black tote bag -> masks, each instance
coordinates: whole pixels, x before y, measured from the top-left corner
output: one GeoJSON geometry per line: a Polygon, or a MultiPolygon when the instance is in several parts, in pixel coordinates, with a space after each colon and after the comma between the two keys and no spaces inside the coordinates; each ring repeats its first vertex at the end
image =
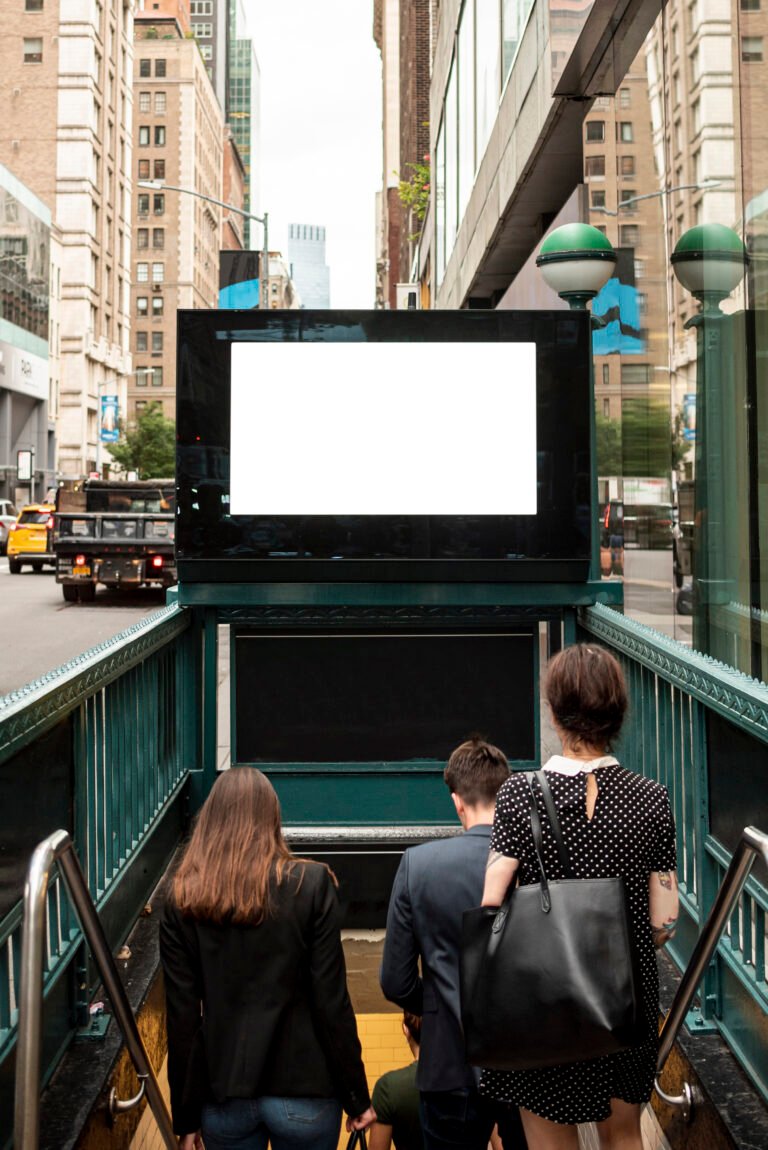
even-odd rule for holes
{"type": "Polygon", "coordinates": [[[633,941],[625,885],[622,878],[548,880],[543,863],[541,825],[532,779],[539,782],[566,876],[573,875],[551,795],[543,770],[527,776],[531,792],[531,819],[541,883],[514,888],[499,909],[480,907],[464,912],[460,969],[462,1017],[468,1061],[474,1065],[500,1070],[521,1070],[590,1059],[634,1046],[649,1035],[642,1009],[639,963],[633,941]]]}

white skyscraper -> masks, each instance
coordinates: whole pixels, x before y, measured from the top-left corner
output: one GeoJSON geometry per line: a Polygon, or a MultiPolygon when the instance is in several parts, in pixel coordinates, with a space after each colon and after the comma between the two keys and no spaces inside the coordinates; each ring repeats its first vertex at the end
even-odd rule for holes
{"type": "Polygon", "coordinates": [[[330,307],[330,272],[325,260],[325,240],[326,230],[324,226],[297,224],[289,224],[288,245],[288,260],[291,267],[291,275],[305,308],[317,308],[322,309],[330,307]]]}

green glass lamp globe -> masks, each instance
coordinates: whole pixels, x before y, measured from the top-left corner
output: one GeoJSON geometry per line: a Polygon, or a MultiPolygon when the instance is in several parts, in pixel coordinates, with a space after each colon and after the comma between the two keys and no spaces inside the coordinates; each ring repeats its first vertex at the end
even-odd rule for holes
{"type": "Polygon", "coordinates": [[[727,297],[742,280],[749,258],[745,247],[739,235],[732,229],[716,222],[692,227],[680,237],[671,258],[673,269],[681,285],[704,303],[718,303],[727,297]]]}
{"type": "Polygon", "coordinates": [[[585,308],[587,301],[594,297],[610,277],[616,264],[617,256],[608,238],[595,227],[584,223],[570,223],[557,228],[547,236],[541,246],[536,262],[541,271],[546,283],[572,306],[585,308]]]}

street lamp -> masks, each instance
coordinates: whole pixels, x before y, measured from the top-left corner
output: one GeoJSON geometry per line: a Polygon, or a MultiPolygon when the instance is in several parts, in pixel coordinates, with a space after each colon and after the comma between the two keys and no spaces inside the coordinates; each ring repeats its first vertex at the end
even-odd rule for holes
{"type": "Polygon", "coordinates": [[[246,218],[251,219],[263,225],[262,276],[262,288],[263,306],[266,310],[269,306],[268,286],[269,266],[268,212],[260,216],[240,208],[234,205],[202,193],[194,189],[173,185],[157,180],[137,180],[137,186],[157,191],[174,191],[179,193],[188,194],[228,210],[246,218]]]}
{"type": "Polygon", "coordinates": [[[692,567],[694,595],[692,646],[701,652],[730,663],[738,663],[730,647],[727,631],[718,626],[718,606],[732,602],[738,550],[738,479],[737,390],[736,351],[738,336],[733,329],[743,321],[743,315],[725,315],[719,306],[741,282],[748,264],[748,255],[740,236],[728,227],[714,223],[693,227],[681,236],[670,259],[678,282],[700,302],[700,311],[684,325],[696,330],[696,439],[694,489],[694,525],[692,567]]]}
{"type": "Polygon", "coordinates": [[[668,187],[652,192],[629,197],[619,202],[616,209],[610,209],[604,206],[591,205],[589,210],[614,217],[619,215],[620,211],[633,207],[636,203],[655,198],[660,198],[678,192],[688,190],[711,190],[720,186],[726,181],[715,179],[709,179],[701,182],[668,187]]]}
{"type": "MultiPolygon", "coordinates": [[[[617,260],[616,254],[608,238],[595,227],[584,223],[570,223],[554,229],[542,243],[536,262],[547,284],[574,310],[586,310],[588,304],[611,277],[617,260]]],[[[593,359],[590,346],[589,365],[590,472],[590,579],[600,580],[600,539],[598,531],[599,506],[598,501],[595,400],[593,359]]]]}

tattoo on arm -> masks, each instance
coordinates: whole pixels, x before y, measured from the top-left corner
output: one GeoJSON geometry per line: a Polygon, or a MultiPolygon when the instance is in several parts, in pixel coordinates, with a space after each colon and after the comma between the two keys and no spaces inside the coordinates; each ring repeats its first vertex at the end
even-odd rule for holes
{"type": "Polygon", "coordinates": [[[672,890],[672,874],[668,871],[659,871],[658,874],[659,883],[665,890],[672,890]]]}
{"type": "Polygon", "coordinates": [[[651,930],[654,946],[659,949],[662,946],[674,936],[676,928],[677,918],[670,918],[659,926],[651,925],[651,930]]]}
{"type": "Polygon", "coordinates": [[[506,857],[503,853],[491,850],[489,854],[488,863],[487,861],[486,870],[488,870],[496,863],[502,859],[506,857]]]}

